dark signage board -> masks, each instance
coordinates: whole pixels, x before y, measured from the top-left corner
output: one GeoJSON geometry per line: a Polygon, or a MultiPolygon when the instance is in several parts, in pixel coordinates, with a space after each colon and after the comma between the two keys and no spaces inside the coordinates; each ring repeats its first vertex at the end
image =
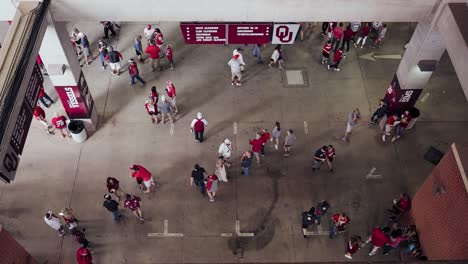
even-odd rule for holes
{"type": "Polygon", "coordinates": [[[185,23],[181,23],[180,26],[186,44],[226,44],[226,24],[207,24],[185,23]]]}
{"type": "Polygon", "coordinates": [[[228,44],[265,44],[270,42],[271,38],[272,24],[270,23],[268,24],[228,24],[228,44]]]}
{"type": "Polygon", "coordinates": [[[390,113],[401,113],[407,109],[411,108],[416,104],[417,100],[422,92],[422,89],[401,89],[397,75],[395,74],[387,90],[385,97],[386,102],[389,106],[388,111],[390,113]]]}

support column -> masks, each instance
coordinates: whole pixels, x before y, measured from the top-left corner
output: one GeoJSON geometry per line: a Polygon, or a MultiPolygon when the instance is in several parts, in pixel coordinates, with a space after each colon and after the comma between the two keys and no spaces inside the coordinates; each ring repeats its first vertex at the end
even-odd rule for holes
{"type": "Polygon", "coordinates": [[[48,24],[41,47],[39,52],[49,75],[51,81],[55,88],[64,108],[66,113],[70,119],[81,120],[84,122],[87,131],[95,131],[98,117],[97,111],[86,80],[84,76],[74,50],[70,43],[70,38],[64,23],[57,23],[49,13],[48,18],[48,24]]]}

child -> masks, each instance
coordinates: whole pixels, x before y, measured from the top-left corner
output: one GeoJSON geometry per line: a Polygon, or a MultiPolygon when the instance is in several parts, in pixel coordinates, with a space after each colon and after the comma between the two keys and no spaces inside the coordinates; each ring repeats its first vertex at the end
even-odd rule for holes
{"type": "Polygon", "coordinates": [[[170,69],[174,69],[175,68],[173,60],[173,53],[172,48],[170,44],[167,44],[166,47],[166,56],[168,60],[170,65],[170,69]]]}
{"type": "Polygon", "coordinates": [[[325,44],[323,48],[322,57],[322,64],[328,63],[328,61],[331,51],[332,47],[331,44],[331,40],[328,40],[325,44]]]}
{"type": "Polygon", "coordinates": [[[335,71],[340,71],[340,69],[338,68],[341,61],[343,57],[343,47],[340,47],[334,54],[334,55],[333,59],[334,63],[333,65],[327,65],[329,70],[334,67],[335,71]]]}
{"type": "Polygon", "coordinates": [[[358,251],[362,245],[362,240],[360,236],[356,235],[357,236],[352,236],[350,240],[347,244],[345,257],[349,259],[352,259],[352,255],[358,251]]]}

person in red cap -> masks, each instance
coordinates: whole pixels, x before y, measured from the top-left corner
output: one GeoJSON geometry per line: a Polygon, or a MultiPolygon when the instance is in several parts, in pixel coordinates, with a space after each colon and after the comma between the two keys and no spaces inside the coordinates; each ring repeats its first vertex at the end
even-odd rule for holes
{"type": "Polygon", "coordinates": [[[173,82],[169,80],[168,79],[167,84],[165,91],[167,92],[167,95],[170,99],[172,107],[175,109],[175,113],[179,113],[178,112],[176,101],[176,90],[174,84],[172,83],[173,82]]]}
{"type": "Polygon", "coordinates": [[[173,58],[173,53],[172,46],[169,44],[167,44],[166,47],[166,57],[170,65],[170,69],[175,69],[173,58]]]}
{"type": "Polygon", "coordinates": [[[228,64],[231,68],[231,74],[232,85],[240,86],[242,85],[241,82],[242,75],[241,70],[241,63],[239,59],[241,55],[237,54],[233,56],[233,57],[228,63],[228,64]]]}
{"type": "Polygon", "coordinates": [[[45,112],[40,106],[36,106],[33,114],[36,119],[40,121],[40,122],[44,127],[48,135],[54,135],[53,128],[46,120],[45,117],[46,117],[45,112]]]}
{"type": "Polygon", "coordinates": [[[147,100],[144,106],[147,112],[151,119],[152,123],[159,123],[158,113],[157,110],[157,106],[154,100],[154,99],[150,98],[152,99],[147,100]]]}
{"type": "Polygon", "coordinates": [[[145,193],[149,193],[151,192],[150,187],[155,185],[152,175],[147,169],[140,165],[136,164],[135,164],[130,167],[131,174],[130,175],[131,178],[137,178],[135,179],[141,178],[146,188],[145,193]]]}
{"type": "Polygon", "coordinates": [[[155,43],[154,39],[150,39],[152,40],[149,40],[149,45],[145,50],[144,52],[148,54],[151,61],[152,72],[153,70],[154,72],[154,62],[156,61],[157,66],[160,72],[162,69],[160,65],[160,49],[155,43]]]}
{"type": "Polygon", "coordinates": [[[376,254],[377,250],[385,245],[390,243],[390,239],[388,235],[380,228],[376,227],[372,229],[372,234],[368,239],[366,243],[372,242],[373,247],[368,256],[372,256],[376,254]]]}
{"type": "Polygon", "coordinates": [[[61,115],[60,114],[56,112],[54,115],[54,117],[51,121],[53,125],[56,129],[60,130],[61,134],[63,138],[70,137],[72,137],[71,136],[67,128],[66,120],[67,120],[65,116],[61,115]]]}
{"type": "Polygon", "coordinates": [[[78,264],[92,264],[92,256],[90,250],[84,247],[80,247],[76,252],[76,259],[78,264]]]}

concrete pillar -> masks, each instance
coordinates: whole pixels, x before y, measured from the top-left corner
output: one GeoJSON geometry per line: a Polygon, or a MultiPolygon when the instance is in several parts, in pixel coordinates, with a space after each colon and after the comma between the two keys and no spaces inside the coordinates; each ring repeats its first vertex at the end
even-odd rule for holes
{"type": "Polygon", "coordinates": [[[92,97],[78,60],[76,56],[75,51],[70,42],[70,37],[63,22],[59,23],[55,22],[52,16],[48,14],[48,24],[41,47],[39,52],[49,75],[51,81],[54,86],[67,114],[70,119],[81,120],[85,123],[85,126],[88,131],[96,131],[98,113],[92,97]]]}

